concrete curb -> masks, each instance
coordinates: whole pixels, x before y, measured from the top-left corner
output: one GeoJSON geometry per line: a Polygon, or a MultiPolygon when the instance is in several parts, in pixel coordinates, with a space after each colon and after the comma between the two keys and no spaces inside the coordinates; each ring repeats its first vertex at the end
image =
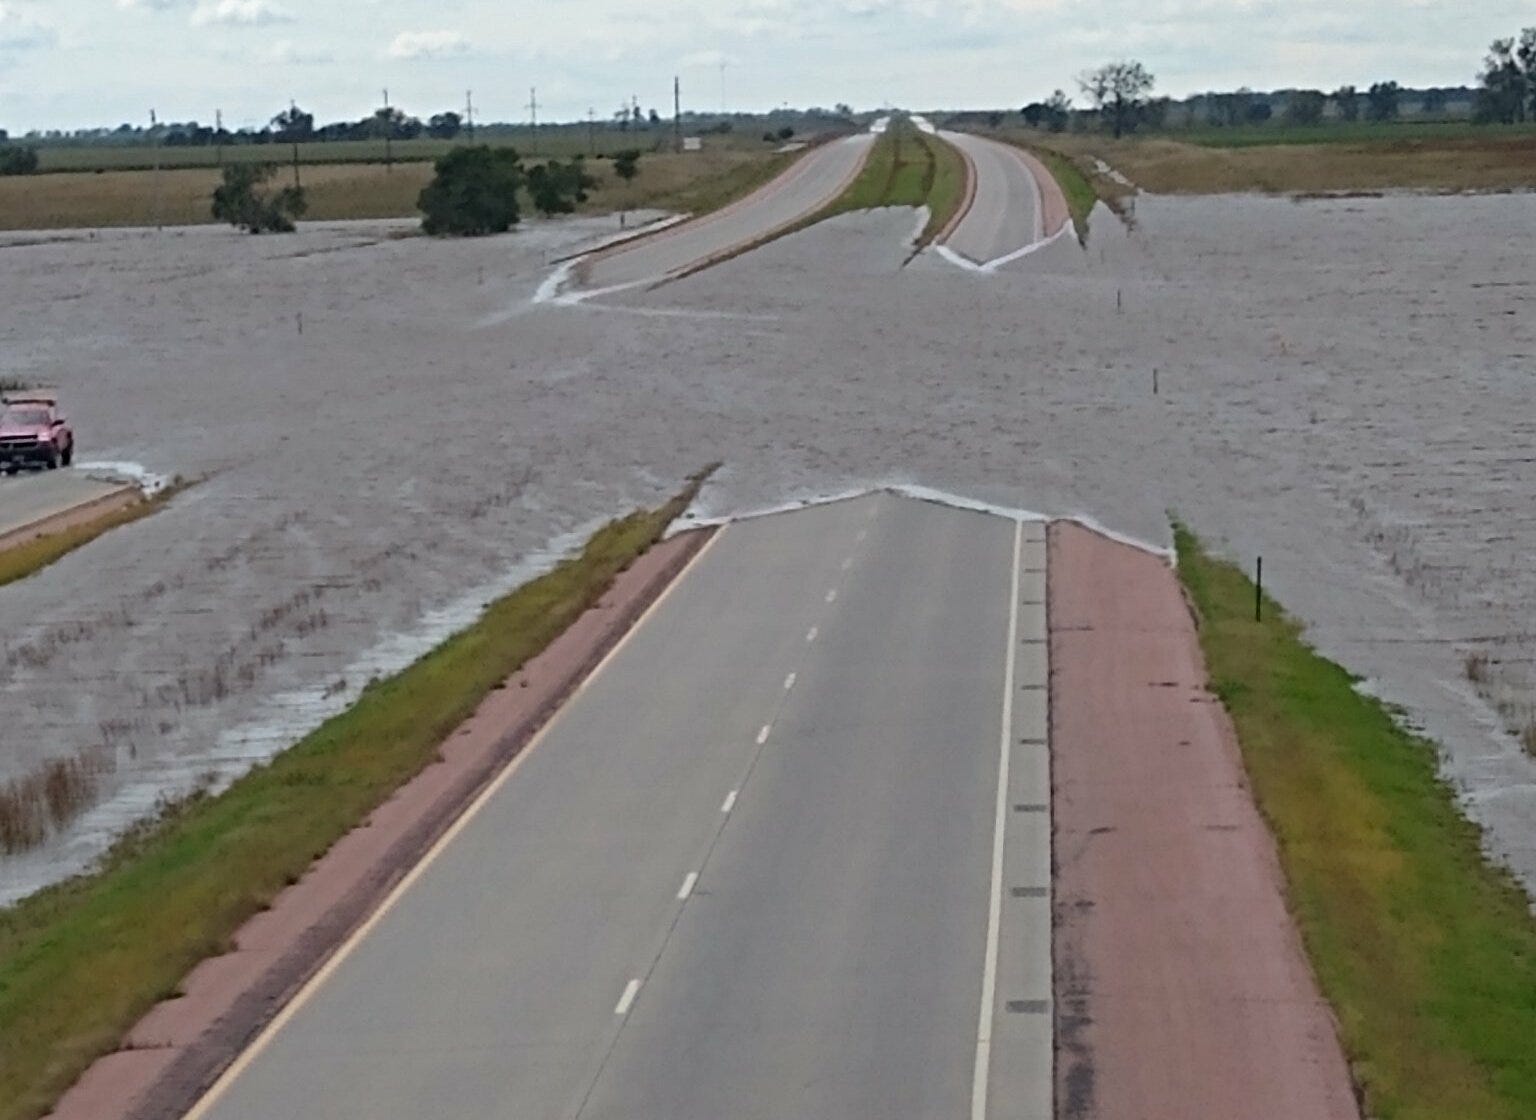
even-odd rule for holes
{"type": "Polygon", "coordinates": [[[712,535],[712,529],[684,533],[657,544],[617,578],[606,594],[550,645],[483,702],[477,712],[443,744],[440,762],[428,766],[313,864],[307,873],[238,931],[231,951],[198,964],[183,982],[181,996],[159,1003],[133,1027],[118,1050],[95,1061],[49,1114],[56,1120],[171,1120],[183,1116],[376,908],[492,780],[511,762],[677,577],[712,535]]]}

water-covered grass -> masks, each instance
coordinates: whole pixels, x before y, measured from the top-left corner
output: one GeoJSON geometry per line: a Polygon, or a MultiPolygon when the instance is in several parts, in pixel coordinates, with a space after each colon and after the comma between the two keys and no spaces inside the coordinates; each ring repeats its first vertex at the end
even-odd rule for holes
{"type": "Polygon", "coordinates": [[[120,843],[98,871],[41,892],[0,913],[0,1120],[31,1120],[41,1115],[95,1058],[114,1049],[130,1026],[175,987],[198,961],[224,951],[236,930],[402,784],[435,759],[440,744],[498,684],[546,646],[600,597],[616,575],[649,547],[694,497],[697,480],[671,503],[614,521],[594,534],[581,553],[490,605],[477,623],[389,679],[369,687],[355,705],[217,796],[194,798],[120,843]]]}
{"type": "Polygon", "coordinates": [[[1359,692],[1349,674],[1308,647],[1297,623],[1267,599],[1262,623],[1254,620],[1254,587],[1238,568],[1213,558],[1187,529],[1177,527],[1178,569],[1200,618],[1200,638],[1214,688],[1233,718],[1255,797],[1276,838],[1293,909],[1320,985],[1338,1017],[1343,1042],[1365,1101],[1365,1114],[1380,1120],[1514,1120],[1536,1116],[1536,934],[1527,896],[1506,872],[1489,864],[1482,853],[1478,829],[1461,814],[1450,789],[1438,778],[1434,745],[1404,730],[1387,706],[1359,692]]]}

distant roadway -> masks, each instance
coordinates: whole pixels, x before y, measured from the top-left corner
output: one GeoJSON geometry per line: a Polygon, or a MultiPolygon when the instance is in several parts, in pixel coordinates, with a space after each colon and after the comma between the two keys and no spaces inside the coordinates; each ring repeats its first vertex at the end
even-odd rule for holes
{"type": "Polygon", "coordinates": [[[1054,183],[1039,183],[1024,153],[1010,145],[966,133],[945,130],[940,136],[963,151],[975,171],[975,197],[967,212],[944,242],[949,250],[978,265],[998,261],[1044,240],[1059,229],[1065,208],[1059,206],[1053,222],[1043,199],[1043,189],[1060,194],[1054,183]]]}
{"type": "Polygon", "coordinates": [[[816,146],[774,180],[747,197],[716,212],[598,254],[582,267],[583,288],[602,289],[664,279],[684,272],[738,248],[752,244],[821,209],[837,197],[859,171],[874,141],[870,134],[861,134],[816,146]]]}
{"type": "Polygon", "coordinates": [[[190,1115],[217,1120],[418,1120],[426,1116],[569,1120],[936,1120],[1046,1120],[1051,1115],[1050,880],[1043,527],[882,494],[731,525],[721,534],[363,936],[355,940],[190,1115]]]}

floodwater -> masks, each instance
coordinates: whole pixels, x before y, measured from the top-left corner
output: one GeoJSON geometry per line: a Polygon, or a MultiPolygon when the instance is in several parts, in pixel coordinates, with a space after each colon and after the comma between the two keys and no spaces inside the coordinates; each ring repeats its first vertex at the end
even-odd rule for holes
{"type": "Polygon", "coordinates": [[[1505,729],[1536,694],[1536,413],[1529,400],[1536,355],[1536,285],[1516,230],[1536,228],[1536,196],[1402,197],[1299,203],[1273,198],[1142,199],[1134,235],[1100,211],[1087,252],[1066,238],[989,276],[966,273],[927,253],[903,269],[911,212],[848,215],[676,284],[568,305],[531,302],[561,254],[609,229],[580,220],[481,241],[402,240],[388,223],[314,227],[290,238],[256,238],[213,228],[0,242],[0,346],[10,374],[61,386],[90,456],[205,480],[156,516],[110,534],[33,579],[0,591],[0,779],[46,759],[103,744],[117,760],[102,803],[44,849],[0,861],[0,902],[85,866],[126,823],[200,780],[226,780],[351,700],[369,677],[402,664],[608,517],[663,498],[706,462],[725,463],[694,512],[721,517],[885,483],[929,487],[1012,508],[1086,517],[1157,546],[1167,545],[1170,509],[1236,559],[1264,558],[1267,585],[1310,624],[1312,638],[1447,748],[1446,771],[1526,883],[1536,883],[1536,769],[1505,729]],[[1469,651],[1491,657],[1489,694],[1510,708],[1501,718],[1464,678],[1469,651]]]}

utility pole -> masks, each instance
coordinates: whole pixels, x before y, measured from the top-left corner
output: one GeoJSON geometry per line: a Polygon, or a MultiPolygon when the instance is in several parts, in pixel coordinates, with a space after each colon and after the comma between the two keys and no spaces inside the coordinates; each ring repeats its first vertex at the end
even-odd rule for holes
{"type": "Polygon", "coordinates": [[[472,91],[466,91],[465,114],[465,121],[468,138],[471,143],[473,142],[474,134],[472,91]]]}
{"type": "Polygon", "coordinates": [[[386,87],[383,91],[384,110],[383,125],[385,138],[386,160],[386,173],[392,172],[392,142],[393,122],[388,89],[386,87]]]}
{"type": "Polygon", "coordinates": [[[726,73],[727,63],[723,58],[719,64],[720,92],[720,110],[723,118],[726,114],[726,107],[727,103],[726,94],[726,73]]]}
{"type": "Polygon", "coordinates": [[[528,104],[532,137],[530,149],[536,148],[538,133],[538,126],[537,111],[538,107],[536,87],[530,87],[530,100],[528,104]]]}
{"type": "Polygon", "coordinates": [[[299,166],[300,161],[299,156],[296,101],[290,99],[289,131],[292,142],[292,152],[294,185],[297,190],[302,190],[299,166]]]}
{"type": "Polygon", "coordinates": [[[215,138],[217,154],[217,163],[222,171],[224,163],[223,149],[224,145],[223,141],[224,133],[222,121],[222,109],[216,109],[216,121],[215,138]]]}
{"type": "Polygon", "coordinates": [[[596,153],[595,138],[595,109],[589,106],[588,117],[588,140],[589,154],[595,157],[596,153]]]}
{"type": "Polygon", "coordinates": [[[156,111],[152,108],[150,112],[150,140],[153,152],[154,171],[153,176],[153,217],[157,230],[163,228],[161,213],[161,165],[156,111]]]}
{"type": "Polygon", "coordinates": [[[681,117],[680,108],[680,80],[679,76],[674,76],[674,147],[676,151],[681,152],[682,148],[681,117]]]}

